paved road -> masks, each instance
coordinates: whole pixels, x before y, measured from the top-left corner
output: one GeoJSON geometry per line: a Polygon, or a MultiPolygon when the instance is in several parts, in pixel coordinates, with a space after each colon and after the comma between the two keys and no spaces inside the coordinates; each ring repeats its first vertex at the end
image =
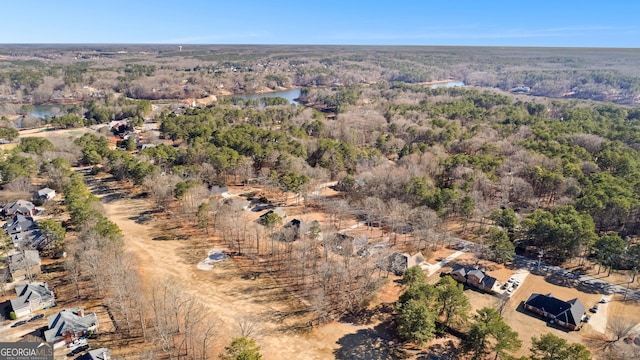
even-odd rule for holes
{"type": "MultiPolygon", "coordinates": [[[[619,294],[624,296],[627,291],[626,286],[611,283],[602,279],[598,279],[588,275],[584,275],[556,266],[541,262],[538,268],[538,261],[534,259],[530,259],[522,256],[516,255],[513,262],[516,266],[527,269],[531,271],[536,270],[564,277],[578,281],[586,285],[594,286],[606,294],[619,294]]],[[[456,244],[460,247],[463,247],[473,251],[481,251],[483,246],[469,241],[457,238],[452,238],[450,242],[456,244]]],[[[628,289],[627,298],[640,302],[640,291],[632,289],[628,289]]]]}

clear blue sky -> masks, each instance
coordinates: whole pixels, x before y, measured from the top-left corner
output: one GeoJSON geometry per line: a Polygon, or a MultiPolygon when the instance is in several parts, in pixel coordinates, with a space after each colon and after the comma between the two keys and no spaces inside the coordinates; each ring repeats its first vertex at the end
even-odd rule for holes
{"type": "Polygon", "coordinates": [[[426,45],[627,47],[640,48],[640,0],[539,0],[441,0],[437,1],[375,0],[362,1],[306,0],[289,1],[193,0],[176,1],[150,0],[2,0],[0,4],[0,43],[159,43],[182,44],[303,44],[426,45]]]}

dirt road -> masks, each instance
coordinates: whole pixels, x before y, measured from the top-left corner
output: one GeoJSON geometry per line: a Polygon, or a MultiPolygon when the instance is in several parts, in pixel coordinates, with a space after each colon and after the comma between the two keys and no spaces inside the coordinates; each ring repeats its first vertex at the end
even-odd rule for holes
{"type": "MultiPolygon", "coordinates": [[[[242,278],[242,270],[232,259],[222,262],[210,271],[197,270],[197,264],[206,254],[207,245],[196,239],[172,240],[156,220],[140,220],[140,214],[151,209],[149,200],[130,197],[123,192],[119,195],[102,191],[102,198],[107,217],[121,228],[124,235],[126,251],[135,255],[139,264],[139,270],[147,286],[172,280],[186,293],[198,297],[222,322],[217,339],[218,351],[233,337],[239,335],[236,319],[249,315],[260,319],[259,330],[256,337],[265,359],[333,359],[335,350],[340,347],[337,342],[346,335],[356,333],[363,328],[346,324],[334,323],[308,331],[291,330],[304,327],[310,318],[298,302],[278,287],[272,279],[265,275],[254,280],[242,278]]],[[[163,221],[171,223],[171,218],[163,221]]]]}

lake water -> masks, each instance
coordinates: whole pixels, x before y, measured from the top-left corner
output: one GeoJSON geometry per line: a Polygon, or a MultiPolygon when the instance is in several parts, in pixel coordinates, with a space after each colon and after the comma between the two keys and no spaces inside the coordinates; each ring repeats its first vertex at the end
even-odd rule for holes
{"type": "Polygon", "coordinates": [[[295,99],[300,97],[301,92],[301,88],[295,88],[281,91],[268,92],[252,94],[238,94],[233,96],[236,97],[249,100],[258,100],[261,98],[270,98],[279,97],[287,99],[289,103],[296,104],[301,104],[293,99],[295,99]]]}
{"type": "Polygon", "coordinates": [[[463,87],[465,86],[464,82],[460,81],[447,81],[449,82],[436,83],[428,85],[431,88],[452,87],[463,87]]]}

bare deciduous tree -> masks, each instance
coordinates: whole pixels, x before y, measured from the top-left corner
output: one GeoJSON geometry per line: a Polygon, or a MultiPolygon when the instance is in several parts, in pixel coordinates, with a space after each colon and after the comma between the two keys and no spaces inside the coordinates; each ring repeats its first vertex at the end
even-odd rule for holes
{"type": "Polygon", "coordinates": [[[607,357],[619,359],[623,359],[627,358],[626,354],[628,349],[627,350],[625,345],[620,343],[624,338],[630,335],[636,324],[633,320],[619,317],[613,317],[607,323],[607,330],[606,334],[597,334],[587,336],[587,341],[590,345],[593,348],[607,357]]]}
{"type": "Polygon", "coordinates": [[[244,315],[236,318],[236,325],[241,337],[252,337],[255,333],[259,331],[260,322],[256,316],[250,315],[244,315]]]}
{"type": "Polygon", "coordinates": [[[8,182],[4,187],[5,189],[12,192],[21,192],[30,193],[34,190],[34,186],[33,186],[30,178],[24,177],[18,177],[8,182]]]}

